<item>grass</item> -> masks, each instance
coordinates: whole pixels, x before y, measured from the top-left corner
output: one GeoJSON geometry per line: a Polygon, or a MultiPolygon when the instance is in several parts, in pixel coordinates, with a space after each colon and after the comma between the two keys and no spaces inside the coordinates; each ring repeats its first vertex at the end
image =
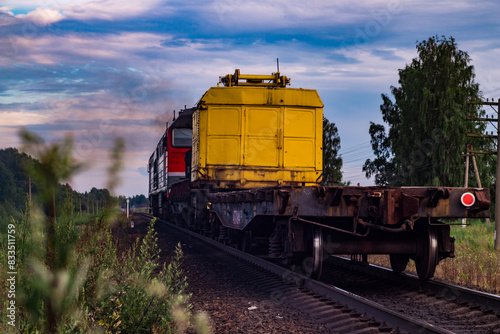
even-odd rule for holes
{"type": "Polygon", "coordinates": [[[486,223],[479,221],[474,221],[472,224],[463,228],[460,226],[453,226],[451,230],[451,234],[455,239],[455,259],[447,259],[438,265],[436,276],[440,278],[469,286],[476,287],[494,293],[500,293],[500,252],[494,251],[494,232],[495,228],[494,224],[486,225],[486,223]]]}
{"type": "MultiPolygon", "coordinates": [[[[179,244],[170,263],[161,263],[154,220],[150,222],[145,236],[141,239],[137,238],[126,251],[118,252],[118,241],[113,238],[110,226],[114,224],[114,229],[123,229],[131,224],[125,217],[112,214],[95,217],[78,227],[61,219],[56,228],[56,237],[60,242],[54,255],[65,266],[59,266],[57,274],[53,275],[48,265],[44,248],[46,233],[36,227],[42,225],[34,219],[33,229],[28,214],[23,221],[12,221],[11,225],[15,227],[18,238],[16,245],[17,254],[16,309],[15,328],[5,322],[0,325],[1,333],[86,333],[100,330],[107,333],[180,333],[193,326],[189,303],[190,296],[185,294],[186,280],[181,268],[183,255],[179,244]],[[44,306],[52,302],[55,324],[49,324],[49,310],[44,306]]],[[[0,304],[0,318],[8,319],[8,298],[0,304]]],[[[207,319],[197,316],[202,322],[195,325],[205,330],[209,328],[207,319]]],[[[0,252],[0,262],[3,268],[7,267],[6,252],[0,252]]],[[[7,284],[0,286],[1,296],[7,296],[7,284]]],[[[3,234],[0,243],[2,248],[6,250],[6,238],[3,234]]],[[[7,282],[6,270],[1,270],[0,279],[7,282]]]]}

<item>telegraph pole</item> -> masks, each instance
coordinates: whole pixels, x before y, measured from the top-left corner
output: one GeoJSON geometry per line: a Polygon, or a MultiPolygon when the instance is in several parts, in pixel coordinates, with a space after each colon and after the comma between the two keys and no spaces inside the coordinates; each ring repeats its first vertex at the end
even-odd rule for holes
{"type": "MultiPolygon", "coordinates": [[[[482,188],[482,186],[476,161],[475,156],[478,154],[474,153],[470,153],[468,152],[473,152],[473,148],[471,144],[467,144],[467,153],[463,155],[465,155],[466,159],[465,178],[464,187],[468,189],[469,169],[469,158],[471,155],[475,175],[478,188],[482,188]]],[[[465,228],[466,224],[466,218],[462,218],[462,227],[465,228]]],[[[486,219],[487,226],[490,226],[490,220],[491,219],[487,218],[486,219]]]]}
{"type": "Polygon", "coordinates": [[[497,158],[496,175],[495,204],[495,230],[494,247],[496,251],[500,251],[500,151],[499,147],[500,143],[500,115],[498,115],[500,108],[500,98],[496,103],[492,98],[491,102],[487,100],[488,101],[469,101],[466,103],[471,104],[485,106],[483,105],[497,106],[497,111],[496,109],[497,116],[496,118],[480,117],[474,115],[467,117],[468,120],[492,122],[496,122],[497,126],[497,135],[479,134],[472,134],[468,133],[467,136],[474,137],[497,139],[497,148],[496,152],[492,151],[469,151],[466,153],[481,154],[496,154],[497,158]]]}
{"type": "Polygon", "coordinates": [[[500,142],[500,116],[498,113],[500,110],[500,99],[498,99],[497,109],[497,155],[496,178],[495,202],[495,232],[494,247],[496,251],[500,251],[500,192],[500,146],[499,148],[500,142]]]}
{"type": "MultiPolygon", "coordinates": [[[[469,176],[468,178],[469,170],[469,158],[470,154],[468,152],[465,154],[466,158],[465,174],[465,178],[464,187],[467,188],[468,188],[468,182],[469,176]]],[[[462,228],[464,228],[466,227],[466,223],[467,219],[466,218],[462,218],[462,228]]],[[[469,148],[468,146],[467,148],[469,148]]]]}
{"type": "Polygon", "coordinates": [[[126,202],[126,206],[127,204],[126,209],[126,217],[129,218],[129,203],[130,201],[127,197],[126,202]]]}

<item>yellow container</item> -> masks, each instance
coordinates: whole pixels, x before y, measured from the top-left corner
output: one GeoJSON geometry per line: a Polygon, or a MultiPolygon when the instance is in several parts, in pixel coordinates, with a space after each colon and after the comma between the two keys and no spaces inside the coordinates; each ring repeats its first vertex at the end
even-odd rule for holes
{"type": "Polygon", "coordinates": [[[231,86],[233,87],[212,87],[203,95],[193,116],[193,143],[191,177],[192,181],[209,181],[219,188],[252,188],[281,185],[296,185],[307,186],[319,184],[322,170],[322,150],[323,104],[316,90],[273,87],[231,86]]]}

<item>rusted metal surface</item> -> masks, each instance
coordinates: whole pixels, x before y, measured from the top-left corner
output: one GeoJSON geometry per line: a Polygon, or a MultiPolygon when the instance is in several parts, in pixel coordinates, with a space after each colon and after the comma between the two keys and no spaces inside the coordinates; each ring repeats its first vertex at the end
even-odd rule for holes
{"type": "Polygon", "coordinates": [[[400,226],[405,220],[414,221],[419,218],[437,219],[448,218],[484,218],[489,217],[490,196],[489,189],[465,188],[400,187],[304,187],[282,186],[283,187],[266,188],[209,194],[209,198],[212,205],[211,209],[217,214],[224,226],[238,229],[242,229],[257,216],[264,215],[292,217],[295,213],[298,217],[319,218],[331,218],[333,226],[336,218],[355,218],[371,224],[391,227],[396,225],[400,226]],[[472,192],[477,199],[473,206],[467,207],[461,204],[460,197],[464,192],[472,192]]]}
{"type": "Polygon", "coordinates": [[[417,247],[415,240],[403,240],[381,241],[377,241],[367,240],[363,241],[357,240],[349,240],[351,241],[333,242],[326,242],[325,251],[329,254],[359,254],[361,249],[363,249],[363,254],[412,254],[416,253],[417,247]]]}
{"type": "Polygon", "coordinates": [[[439,260],[454,256],[454,239],[450,237],[450,227],[439,220],[445,218],[485,218],[489,216],[490,197],[488,189],[466,188],[396,187],[306,187],[282,186],[278,187],[220,193],[207,193],[211,216],[217,217],[221,225],[227,228],[238,230],[249,230],[275,227],[283,230],[280,235],[275,233],[269,238],[270,252],[273,257],[286,258],[292,261],[306,254],[314,259],[318,259],[318,265],[313,266],[312,273],[321,272],[321,258],[323,254],[385,254],[400,255],[407,260],[411,258],[415,260],[419,277],[424,281],[432,276],[439,260]],[[465,193],[474,194],[474,203],[470,206],[462,203],[461,197],[465,193]],[[314,248],[316,238],[323,243],[322,250],[314,248]],[[320,231],[319,238],[315,237],[314,231],[320,231]]]}

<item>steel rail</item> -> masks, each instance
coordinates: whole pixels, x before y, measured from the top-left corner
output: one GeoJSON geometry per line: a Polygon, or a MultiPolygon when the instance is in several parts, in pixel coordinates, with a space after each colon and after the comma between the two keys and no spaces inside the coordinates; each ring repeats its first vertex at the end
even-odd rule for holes
{"type": "MultiPolygon", "coordinates": [[[[458,299],[462,301],[490,308],[500,315],[500,296],[485,292],[471,289],[466,287],[456,285],[442,282],[434,278],[428,280],[423,282],[415,275],[408,273],[395,274],[391,269],[372,264],[366,266],[359,266],[356,270],[388,280],[406,285],[410,285],[424,288],[433,292],[437,295],[445,299],[458,299]]],[[[327,260],[336,265],[352,269],[352,260],[336,256],[332,256],[327,260]]]]}
{"type": "Polygon", "coordinates": [[[309,278],[258,257],[245,253],[234,248],[223,244],[192,231],[170,223],[161,219],[156,219],[160,222],[176,229],[205,242],[231,255],[261,268],[269,272],[279,276],[286,282],[296,284],[300,287],[304,287],[310,291],[344,305],[361,313],[365,313],[367,317],[372,317],[381,323],[384,322],[390,327],[397,328],[402,332],[435,333],[448,334],[452,334],[453,332],[439,327],[422,320],[412,318],[400,313],[391,310],[377,303],[344,290],[309,278]]]}

